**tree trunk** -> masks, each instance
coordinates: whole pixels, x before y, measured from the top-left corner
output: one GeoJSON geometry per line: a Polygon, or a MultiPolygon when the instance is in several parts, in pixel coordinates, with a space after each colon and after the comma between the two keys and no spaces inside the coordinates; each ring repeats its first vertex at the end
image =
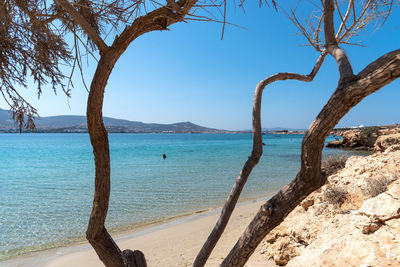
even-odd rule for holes
{"type": "Polygon", "coordinates": [[[112,266],[121,267],[125,266],[132,267],[143,267],[147,266],[143,253],[139,251],[126,250],[121,251],[107,231],[105,227],[105,222],[107,214],[110,194],[110,158],[108,138],[108,133],[104,126],[102,112],[104,93],[107,82],[116,62],[128,47],[136,38],[145,33],[158,30],[166,30],[168,26],[183,20],[185,16],[192,8],[196,4],[197,0],[183,0],[177,3],[180,9],[178,15],[175,11],[168,7],[162,7],[154,10],[138,18],[118,36],[115,39],[111,47],[108,47],[99,40],[99,46],[101,57],[92,81],[89,94],[87,108],[87,115],[88,129],[93,150],[95,165],[95,188],[93,205],[86,234],[87,239],[93,247],[101,260],[107,266],[112,266]]]}
{"type": "Polygon", "coordinates": [[[105,227],[105,222],[107,214],[110,194],[110,158],[108,137],[108,133],[104,126],[102,112],[104,93],[107,82],[116,62],[134,40],[143,34],[148,32],[160,30],[168,30],[168,26],[183,20],[198,0],[181,0],[175,3],[175,9],[168,6],[163,6],[135,19],[131,25],[126,27],[114,40],[113,44],[109,48],[100,37],[93,33],[90,26],[69,5],[68,1],[59,0],[58,2],[62,4],[76,20],[97,45],[99,49],[101,57],[92,81],[89,94],[87,108],[87,115],[88,129],[93,150],[95,165],[95,188],[93,205],[86,234],[87,239],[93,247],[101,260],[106,266],[129,267],[147,267],[146,261],[143,253],[137,250],[133,251],[128,249],[122,252],[107,231],[105,227]]]}
{"type": "Polygon", "coordinates": [[[99,62],[91,84],[87,107],[87,115],[88,129],[93,150],[95,165],[95,188],[93,206],[86,234],[87,239],[93,247],[100,258],[106,266],[118,266],[122,267],[127,265],[125,258],[121,251],[107,231],[104,226],[108,209],[109,198],[110,194],[110,155],[109,150],[108,135],[103,123],[102,116],[102,111],[104,92],[107,82],[118,56],[109,52],[102,56],[99,62]]]}
{"type": "Polygon", "coordinates": [[[271,76],[259,82],[256,87],[253,104],[252,122],[253,136],[253,146],[251,155],[245,163],[224,205],[219,218],[212,231],[195,259],[193,266],[198,267],[204,266],[206,262],[218,241],[224,231],[232,213],[236,205],[243,188],[249,176],[253,169],[258,163],[263,152],[261,118],[261,110],[262,94],[265,87],[271,83],[280,80],[292,79],[309,82],[313,80],[324,60],[327,53],[323,52],[318,59],[313,69],[309,75],[302,75],[294,73],[279,73],[271,76]]]}
{"type": "Polygon", "coordinates": [[[346,79],[341,81],[338,87],[320,113],[311,125],[303,140],[302,145],[301,166],[296,178],[282,189],[262,206],[252,221],[246,229],[229,254],[222,263],[221,266],[243,266],[259,244],[268,233],[283,221],[286,216],[306,197],[325,183],[326,179],[324,174],[321,170],[321,163],[322,151],[325,140],[333,128],[347,112],[367,96],[377,91],[384,86],[396,79],[400,77],[400,50],[396,50],[383,56],[372,63],[352,79],[346,79]]]}

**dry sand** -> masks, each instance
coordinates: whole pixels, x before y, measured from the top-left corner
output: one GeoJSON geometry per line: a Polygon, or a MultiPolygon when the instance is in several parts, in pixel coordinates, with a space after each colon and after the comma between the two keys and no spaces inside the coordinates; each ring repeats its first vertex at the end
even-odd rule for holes
{"type": "MultiPolygon", "coordinates": [[[[217,219],[221,209],[219,208],[160,224],[118,235],[114,235],[117,242],[121,249],[128,249],[126,248],[141,250],[144,254],[150,267],[187,266],[191,266],[196,255],[209,234],[217,219]]],[[[15,267],[19,266],[72,267],[92,267],[103,266],[92,248],[87,243],[63,248],[54,249],[6,261],[0,262],[0,266],[15,267]]],[[[219,242],[213,252],[206,266],[218,266],[234,245],[241,234],[265,200],[259,200],[244,202],[238,206],[233,214],[229,223],[219,242]]],[[[272,261],[268,261],[258,248],[245,266],[262,267],[276,266],[272,261]]]]}

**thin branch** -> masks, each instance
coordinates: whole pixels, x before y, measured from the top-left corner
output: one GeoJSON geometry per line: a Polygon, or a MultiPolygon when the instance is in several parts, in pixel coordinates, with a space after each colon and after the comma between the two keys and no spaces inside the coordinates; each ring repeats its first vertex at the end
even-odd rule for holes
{"type": "Polygon", "coordinates": [[[340,10],[340,6],[337,0],[334,0],[334,4],[340,18],[342,22],[344,18],[343,17],[340,10]]]}
{"type": "MultiPolygon", "coordinates": [[[[338,42],[341,42],[341,40],[349,35],[357,24],[359,24],[359,23],[364,16],[370,6],[372,0],[369,0],[365,6],[364,7],[359,17],[354,20],[352,25],[345,31],[341,37],[339,37],[338,42]]],[[[358,30],[356,30],[352,32],[356,32],[358,30]]],[[[354,14],[355,16],[355,13],[354,14]]]]}
{"type": "Polygon", "coordinates": [[[70,14],[73,18],[82,28],[89,37],[96,45],[98,48],[100,52],[100,54],[104,54],[108,49],[109,48],[104,41],[99,35],[96,31],[82,15],[66,0],[55,0],[55,2],[59,4],[62,8],[70,14]]]}
{"type": "Polygon", "coordinates": [[[326,182],[326,177],[322,171],[320,164],[325,140],[335,125],[339,122],[342,117],[367,96],[377,91],[386,85],[400,77],[400,49],[389,53],[376,60],[359,73],[356,80],[340,84],[327,103],[316,118],[311,125],[304,138],[302,144],[301,166],[299,171],[295,178],[264,204],[260,208],[256,215],[220,266],[225,267],[232,267],[243,266],[259,244],[271,230],[281,223],[290,212],[305,198],[311,193],[322,186],[326,182]]]}
{"type": "Polygon", "coordinates": [[[335,39],[338,39],[344,27],[346,27],[346,23],[348,19],[352,9],[354,2],[354,0],[350,0],[349,3],[348,8],[346,12],[345,17],[344,17],[337,33],[335,37],[337,38],[335,39]]]}
{"type": "Polygon", "coordinates": [[[234,185],[224,205],[219,218],[208,238],[201,249],[196,258],[193,265],[195,267],[199,267],[204,266],[211,253],[222,234],[226,226],[235,207],[242,190],[249,176],[253,169],[257,164],[263,152],[262,145],[261,111],[262,92],[267,85],[276,81],[289,79],[309,82],[312,81],[320,68],[326,55],[324,50],[319,57],[312,71],[307,75],[302,75],[294,73],[279,73],[269,77],[258,83],[255,92],[253,106],[252,124],[253,130],[253,147],[251,155],[245,163],[241,171],[238,176],[234,185]]]}
{"type": "Polygon", "coordinates": [[[224,6],[223,21],[223,25],[221,37],[221,40],[223,40],[225,30],[226,22],[226,11],[227,5],[226,0],[222,1],[224,2],[224,6]]]}
{"type": "Polygon", "coordinates": [[[284,13],[295,26],[299,29],[301,34],[306,38],[309,43],[316,51],[321,52],[321,50],[317,42],[314,42],[311,37],[307,30],[307,29],[304,28],[297,18],[295,11],[295,10],[292,9],[290,12],[292,13],[290,14],[289,14],[285,11],[283,11],[284,13]]]}
{"type": "Polygon", "coordinates": [[[319,49],[320,49],[319,44],[319,35],[321,31],[321,25],[324,18],[324,11],[323,11],[321,16],[318,22],[318,24],[317,29],[315,34],[316,36],[315,40],[316,40],[315,42],[318,48],[319,49]]]}

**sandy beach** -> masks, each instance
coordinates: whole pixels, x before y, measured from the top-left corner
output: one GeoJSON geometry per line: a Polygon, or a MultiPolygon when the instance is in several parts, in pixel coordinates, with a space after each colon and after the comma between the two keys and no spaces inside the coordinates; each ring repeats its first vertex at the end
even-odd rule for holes
{"type": "MultiPolygon", "coordinates": [[[[217,219],[221,208],[215,209],[176,219],[163,223],[146,227],[140,229],[125,233],[114,235],[117,242],[121,249],[134,249],[141,250],[145,255],[149,266],[191,266],[192,263],[197,253],[206,239],[217,219]]],[[[34,253],[33,254],[0,262],[0,266],[30,266],[62,267],[79,266],[92,267],[103,266],[92,248],[86,243],[81,244],[34,253]]],[[[258,199],[239,204],[232,216],[227,228],[208,261],[207,266],[217,266],[227,254],[233,246],[245,228],[251,220],[261,205],[265,200],[258,199]]],[[[245,266],[275,266],[274,262],[268,262],[263,254],[257,249],[245,266]]]]}

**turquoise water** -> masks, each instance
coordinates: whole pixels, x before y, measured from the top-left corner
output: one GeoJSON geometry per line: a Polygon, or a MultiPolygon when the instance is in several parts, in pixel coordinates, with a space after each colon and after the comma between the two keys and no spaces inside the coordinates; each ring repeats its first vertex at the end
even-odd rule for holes
{"type": "MultiPolygon", "coordinates": [[[[112,231],[131,228],[140,224],[144,224],[214,206],[222,205],[245,161],[251,152],[252,138],[251,134],[110,134],[111,168],[111,199],[106,225],[112,231]],[[161,157],[164,153],[168,156],[165,160],[161,157]]],[[[83,240],[92,204],[94,181],[94,167],[92,150],[88,134],[0,134],[0,260],[33,251],[68,244],[77,240],[83,240]]],[[[251,175],[241,197],[252,197],[264,195],[276,191],[293,178],[299,166],[301,135],[264,135],[265,148],[262,159],[251,175]]],[[[324,153],[332,153],[331,149],[324,153]]]]}

